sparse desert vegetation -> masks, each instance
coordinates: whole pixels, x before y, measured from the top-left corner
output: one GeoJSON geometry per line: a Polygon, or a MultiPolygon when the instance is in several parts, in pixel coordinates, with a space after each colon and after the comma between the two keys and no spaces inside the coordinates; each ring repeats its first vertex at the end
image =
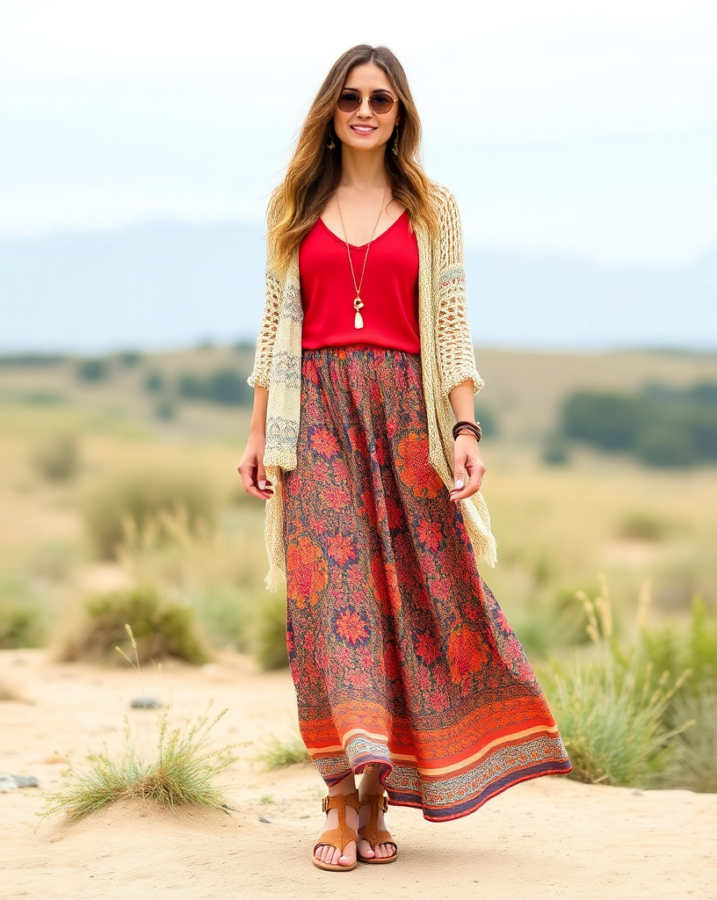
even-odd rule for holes
{"type": "MultiPolygon", "coordinates": [[[[624,353],[598,355],[538,354],[478,349],[477,357],[487,385],[476,397],[477,417],[486,423],[483,452],[489,468],[484,488],[499,546],[499,566],[482,571],[540,676],[577,759],[573,778],[592,783],[714,789],[715,625],[717,594],[717,468],[704,457],[685,466],[645,466],[624,447],[597,448],[567,429],[566,409],[586,427],[600,428],[584,409],[598,396],[643,397],[653,413],[660,398],[672,416],[678,415],[680,397],[690,398],[690,409],[704,418],[713,398],[706,385],[717,383],[717,360],[707,355],[624,353]],[[609,636],[594,606],[610,584],[609,636]],[[630,733],[623,759],[616,756],[614,735],[630,733]],[[647,583],[650,587],[649,616],[638,600],[647,583]]],[[[49,647],[57,659],[123,663],[112,647],[126,646],[125,624],[131,624],[142,664],[173,659],[201,667],[227,651],[251,656],[260,671],[286,670],[285,595],[264,590],[263,504],[244,494],[236,470],[247,433],[250,395],[238,387],[250,370],[254,348],[242,345],[163,354],[128,354],[89,360],[38,357],[4,358],[0,367],[0,435],[6,455],[0,478],[2,580],[0,584],[0,648],[49,647]],[[172,414],[159,414],[157,403],[172,404],[172,414]]],[[[281,741],[265,750],[275,766],[303,758],[296,748],[281,741]]]]}

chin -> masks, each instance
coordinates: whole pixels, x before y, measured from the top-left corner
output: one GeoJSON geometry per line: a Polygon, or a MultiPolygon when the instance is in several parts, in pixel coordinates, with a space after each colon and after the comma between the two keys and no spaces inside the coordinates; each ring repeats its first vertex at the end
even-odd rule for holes
{"type": "Polygon", "coordinates": [[[385,142],[377,139],[373,135],[371,140],[367,140],[355,137],[352,133],[343,143],[349,146],[353,149],[364,150],[375,150],[384,146],[385,142]]]}

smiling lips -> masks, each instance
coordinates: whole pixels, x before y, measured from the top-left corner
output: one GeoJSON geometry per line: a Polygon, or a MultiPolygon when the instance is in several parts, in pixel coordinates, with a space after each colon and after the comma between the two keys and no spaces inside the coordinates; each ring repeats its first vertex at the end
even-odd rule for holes
{"type": "Polygon", "coordinates": [[[356,131],[361,134],[368,134],[377,129],[376,127],[370,126],[350,126],[352,130],[356,131]]]}

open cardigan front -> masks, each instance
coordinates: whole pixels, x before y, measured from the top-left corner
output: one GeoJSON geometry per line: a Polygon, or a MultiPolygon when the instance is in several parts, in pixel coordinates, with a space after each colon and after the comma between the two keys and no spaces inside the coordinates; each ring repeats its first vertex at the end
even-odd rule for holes
{"type": "MultiPolygon", "coordinates": [[[[422,378],[428,425],[428,455],[430,463],[450,491],[453,487],[453,446],[452,426],[455,420],[449,398],[451,389],[467,380],[471,380],[476,394],[485,384],[477,370],[467,311],[462,229],[458,207],[452,192],[432,182],[432,193],[441,226],[433,241],[422,227],[415,225],[419,254],[419,320],[422,378]]],[[[269,569],[264,581],[268,590],[276,592],[282,576],[286,581],[286,559],[283,535],[283,493],[282,472],[295,469],[300,417],[303,309],[301,299],[298,253],[297,249],[284,279],[278,278],[268,259],[264,311],[257,343],[253,371],[247,380],[250,386],[263,385],[268,391],[264,464],[274,490],[266,505],[265,540],[269,569]]],[[[489,512],[480,490],[469,498],[459,501],[468,533],[477,558],[493,567],[497,561],[496,541],[491,531],[489,512]]]]}

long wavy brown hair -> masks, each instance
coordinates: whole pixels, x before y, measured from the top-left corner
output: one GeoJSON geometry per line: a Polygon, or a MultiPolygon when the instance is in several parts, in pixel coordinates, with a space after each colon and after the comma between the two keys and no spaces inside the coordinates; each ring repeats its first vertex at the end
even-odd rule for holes
{"type": "Polygon", "coordinates": [[[342,168],[341,142],[335,139],[335,149],[328,149],[336,104],[350,71],[357,65],[373,63],[385,72],[401,104],[401,120],[397,155],[390,151],[391,140],[386,144],[385,163],[393,196],[407,209],[411,226],[420,223],[433,236],[439,226],[431,199],[430,183],[419,161],[421,138],[421,125],[404,70],[397,58],[387,47],[362,44],[349,49],[335,62],[315,97],[302,128],[292,157],[283,180],[271,194],[267,216],[268,224],[269,265],[278,273],[286,273],[294,252],[315,223],[339,184],[342,168]]]}

